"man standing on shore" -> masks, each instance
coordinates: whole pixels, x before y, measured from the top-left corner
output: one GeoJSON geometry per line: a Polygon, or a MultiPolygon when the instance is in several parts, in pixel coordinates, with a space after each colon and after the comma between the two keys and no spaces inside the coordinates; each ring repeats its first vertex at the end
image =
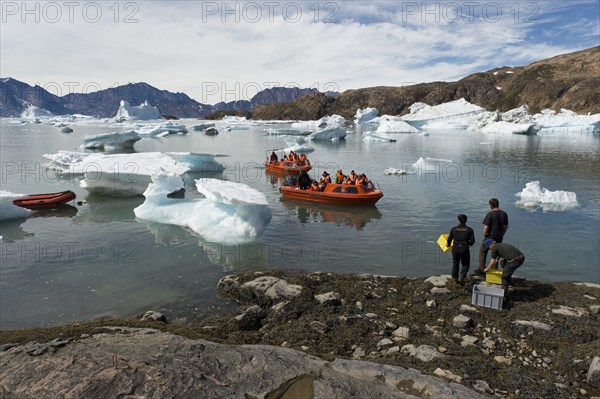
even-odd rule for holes
{"type": "Polygon", "coordinates": [[[484,270],[486,266],[486,261],[488,249],[485,245],[486,240],[491,238],[495,243],[502,243],[504,234],[505,234],[508,228],[508,216],[506,212],[502,211],[499,207],[499,202],[497,198],[492,198],[488,201],[491,211],[487,213],[483,221],[484,227],[484,238],[480,247],[479,258],[479,268],[475,273],[482,275],[485,274],[484,270]]]}
{"type": "Polygon", "coordinates": [[[450,247],[454,241],[452,252],[453,264],[451,274],[453,279],[460,284],[463,285],[470,266],[470,247],[475,243],[474,232],[472,228],[466,226],[467,216],[461,213],[458,217],[458,225],[452,228],[448,237],[446,246],[450,247]],[[459,262],[463,264],[459,275],[459,262]]]}
{"type": "Polygon", "coordinates": [[[512,276],[516,269],[522,265],[525,259],[524,254],[515,247],[509,244],[497,243],[491,238],[487,238],[483,244],[487,249],[491,249],[491,259],[488,266],[482,271],[486,272],[496,264],[498,258],[505,258],[507,262],[503,268],[502,275],[502,287],[504,291],[504,296],[506,297],[508,292],[508,288],[510,284],[512,276]]]}

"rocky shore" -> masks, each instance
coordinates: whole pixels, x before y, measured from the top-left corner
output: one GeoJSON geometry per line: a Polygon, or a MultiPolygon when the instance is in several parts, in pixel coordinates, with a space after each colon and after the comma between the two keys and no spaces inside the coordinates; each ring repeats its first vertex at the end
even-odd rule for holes
{"type": "Polygon", "coordinates": [[[186,322],[165,320],[164,316],[153,311],[131,319],[100,319],[60,327],[22,331],[3,331],[0,337],[0,398],[165,398],[488,398],[600,398],[600,285],[567,282],[549,283],[515,279],[503,310],[471,306],[472,279],[464,286],[457,285],[447,276],[412,278],[273,271],[240,273],[222,278],[218,287],[219,295],[240,305],[230,313],[186,322]]]}

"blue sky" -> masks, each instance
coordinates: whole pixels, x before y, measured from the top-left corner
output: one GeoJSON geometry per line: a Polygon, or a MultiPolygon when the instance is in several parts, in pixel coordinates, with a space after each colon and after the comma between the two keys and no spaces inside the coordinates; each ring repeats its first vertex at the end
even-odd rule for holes
{"type": "Polygon", "coordinates": [[[211,103],[249,98],[261,89],[278,85],[312,87],[322,90],[343,90],[381,85],[398,86],[421,82],[457,80],[471,73],[501,66],[519,66],[539,59],[600,45],[599,0],[539,1],[289,1],[266,1],[224,1],[40,2],[1,1],[0,75],[46,86],[56,94],[93,91],[130,82],[144,81],[162,89],[185,92],[200,102],[211,103]]]}

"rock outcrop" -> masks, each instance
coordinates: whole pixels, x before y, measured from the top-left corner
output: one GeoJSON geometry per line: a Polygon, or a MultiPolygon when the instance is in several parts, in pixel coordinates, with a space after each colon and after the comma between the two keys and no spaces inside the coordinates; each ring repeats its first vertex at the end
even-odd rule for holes
{"type": "Polygon", "coordinates": [[[3,349],[0,353],[0,397],[8,399],[111,398],[125,397],[132,398],[162,399],[171,397],[196,399],[223,398],[250,398],[345,399],[350,397],[363,398],[395,398],[484,399],[482,395],[459,384],[423,374],[415,370],[361,361],[337,359],[331,362],[295,350],[272,346],[250,345],[238,346],[224,345],[203,340],[194,340],[152,329],[112,328],[112,333],[103,333],[57,345],[32,343],[3,349]]]}

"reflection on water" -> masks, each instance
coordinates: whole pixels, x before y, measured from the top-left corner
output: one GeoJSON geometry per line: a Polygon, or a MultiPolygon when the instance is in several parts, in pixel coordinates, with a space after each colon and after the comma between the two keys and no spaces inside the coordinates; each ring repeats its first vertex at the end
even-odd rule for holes
{"type": "Polygon", "coordinates": [[[44,218],[59,217],[63,217],[72,218],[77,215],[79,209],[74,206],[67,204],[63,204],[51,209],[41,209],[36,211],[32,213],[31,218],[44,218]]]}
{"type": "Polygon", "coordinates": [[[22,225],[27,221],[26,217],[21,219],[13,219],[0,222],[0,236],[2,236],[2,243],[10,243],[27,238],[33,237],[36,234],[23,230],[22,225]]]}
{"type": "Polygon", "coordinates": [[[374,206],[344,206],[329,204],[312,204],[288,199],[282,197],[281,203],[290,210],[295,211],[300,223],[314,223],[329,222],[341,225],[353,227],[357,230],[361,230],[369,223],[374,223],[381,219],[382,215],[380,211],[374,206]]]}

